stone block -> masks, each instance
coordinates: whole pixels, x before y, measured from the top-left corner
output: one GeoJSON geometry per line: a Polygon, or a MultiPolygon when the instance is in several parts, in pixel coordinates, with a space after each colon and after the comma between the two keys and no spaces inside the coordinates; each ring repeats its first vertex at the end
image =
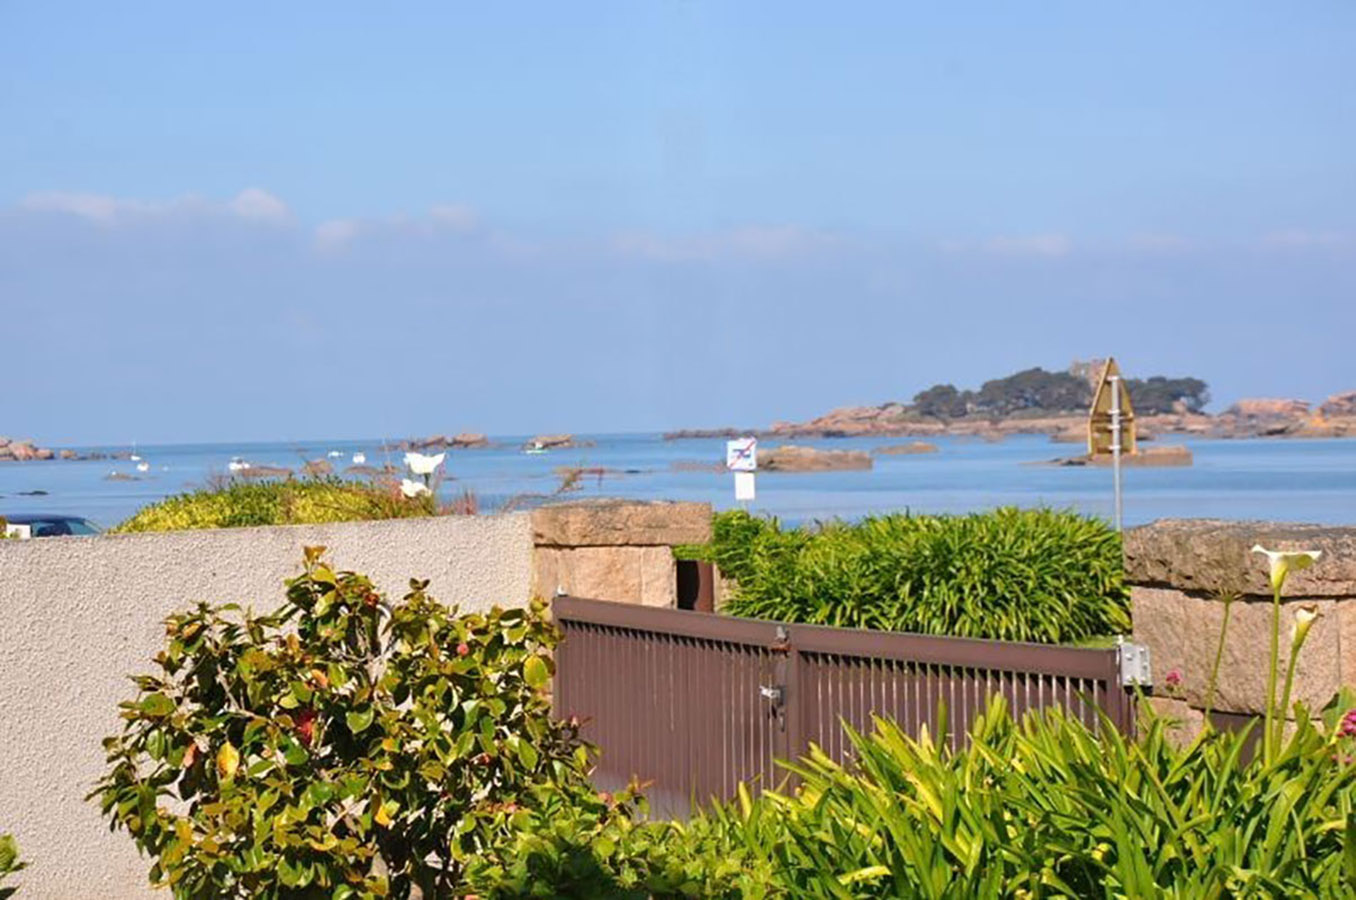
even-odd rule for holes
{"type": "MultiPolygon", "coordinates": [[[[1207,705],[1211,672],[1224,618],[1224,602],[1213,598],[1169,589],[1132,587],[1135,640],[1150,647],[1156,695],[1167,694],[1166,674],[1175,668],[1183,675],[1175,696],[1200,709],[1207,705]]],[[[1212,708],[1222,712],[1257,714],[1266,710],[1272,611],[1270,600],[1247,598],[1233,602],[1212,708]]],[[[1313,603],[1321,616],[1311,628],[1298,663],[1291,702],[1303,702],[1313,713],[1326,704],[1342,683],[1344,627],[1356,629],[1356,622],[1345,622],[1336,601],[1325,598],[1298,598],[1282,603],[1277,699],[1282,689],[1295,613],[1304,604],[1313,603]]]]}
{"type": "Polygon", "coordinates": [[[1265,597],[1271,595],[1267,558],[1249,550],[1258,543],[1270,549],[1320,549],[1325,555],[1316,565],[1291,575],[1286,585],[1286,595],[1301,597],[1356,597],[1356,527],[1337,527],[1261,522],[1234,522],[1215,520],[1163,520],[1127,531],[1124,539],[1127,579],[1131,584],[1169,586],[1191,591],[1230,592],[1265,597]]]}
{"type": "Polygon", "coordinates": [[[537,548],[534,567],[534,590],[541,596],[549,598],[559,591],[577,597],[663,607],[675,607],[677,598],[676,566],[669,547],[613,547],[537,548]]]}
{"type": "Polygon", "coordinates": [[[686,502],[598,500],[547,506],[534,510],[532,516],[534,543],[539,546],[576,547],[633,546],[658,546],[669,547],[680,544],[704,543],[710,540],[712,511],[709,504],[686,502]]]}

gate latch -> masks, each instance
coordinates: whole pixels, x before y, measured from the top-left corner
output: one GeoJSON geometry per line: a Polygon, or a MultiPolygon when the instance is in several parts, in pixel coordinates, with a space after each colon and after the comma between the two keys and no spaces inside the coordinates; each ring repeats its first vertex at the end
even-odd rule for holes
{"type": "Polygon", "coordinates": [[[1150,650],[1148,646],[1126,641],[1118,637],[1116,647],[1121,686],[1140,686],[1147,687],[1153,684],[1151,669],[1150,650]]]}
{"type": "Polygon", "coordinates": [[[764,685],[759,688],[760,697],[769,701],[775,706],[781,706],[784,700],[784,687],[780,685],[764,685]]]}

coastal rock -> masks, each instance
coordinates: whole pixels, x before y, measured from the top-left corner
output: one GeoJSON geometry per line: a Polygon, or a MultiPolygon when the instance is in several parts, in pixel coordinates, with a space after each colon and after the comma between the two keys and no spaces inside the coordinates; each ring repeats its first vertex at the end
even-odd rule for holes
{"type": "Polygon", "coordinates": [[[683,429],[664,433],[662,438],[666,441],[689,439],[710,439],[717,438],[734,439],[753,432],[750,430],[742,430],[731,427],[703,429],[683,429]]]}
{"type": "Polygon", "coordinates": [[[805,472],[855,470],[867,470],[873,467],[872,457],[868,452],[852,450],[824,450],[807,446],[785,445],[760,452],[759,465],[761,469],[776,472],[805,472]]]}
{"type": "Polygon", "coordinates": [[[0,461],[21,461],[61,459],[70,460],[81,458],[73,450],[61,450],[59,454],[56,450],[38,446],[32,439],[17,439],[6,437],[0,437],[0,461]]]}
{"type": "Polygon", "coordinates": [[[524,448],[559,449],[590,447],[595,446],[593,441],[576,439],[573,434],[545,434],[536,436],[526,444],[524,448]]]}
{"type": "Polygon", "coordinates": [[[119,482],[129,482],[142,480],[140,477],[126,473],[116,471],[112,471],[105,475],[103,480],[119,482]]]}
{"type": "Polygon", "coordinates": [[[1247,398],[1239,401],[1226,410],[1226,414],[1245,419],[1289,419],[1307,417],[1310,411],[1310,402],[1297,399],[1271,398],[1247,398]]]}
{"type": "Polygon", "coordinates": [[[932,443],[921,441],[912,441],[905,444],[887,446],[876,448],[873,452],[878,455],[907,455],[930,454],[939,452],[939,447],[932,443]]]}
{"type": "Polygon", "coordinates": [[[481,448],[489,446],[489,439],[484,433],[464,432],[456,434],[452,439],[449,446],[455,448],[481,448]]]}
{"type": "MultiPolygon", "coordinates": [[[[1167,445],[1140,449],[1137,453],[1123,455],[1121,459],[1123,467],[1169,467],[1193,465],[1194,459],[1189,448],[1179,445],[1167,445]]],[[[1114,461],[1110,455],[1092,457],[1086,455],[1052,460],[1052,464],[1060,466],[1074,467],[1091,465],[1096,466],[1112,466],[1114,461]]]]}
{"type": "Polygon", "coordinates": [[[316,477],[331,475],[335,471],[333,466],[327,459],[317,459],[308,461],[303,465],[303,474],[316,477]]]}
{"type": "Polygon", "coordinates": [[[1356,390],[1331,395],[1319,409],[1320,414],[1326,418],[1341,417],[1356,417],[1356,390]]]}

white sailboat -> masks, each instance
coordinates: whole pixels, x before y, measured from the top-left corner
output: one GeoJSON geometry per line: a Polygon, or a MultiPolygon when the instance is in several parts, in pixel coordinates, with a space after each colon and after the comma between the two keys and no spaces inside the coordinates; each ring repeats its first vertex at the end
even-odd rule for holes
{"type": "Polygon", "coordinates": [[[353,454],[352,459],[353,464],[358,465],[362,465],[366,463],[366,455],[362,452],[357,452],[353,454]]]}
{"type": "Polygon", "coordinates": [[[247,470],[251,467],[251,464],[239,457],[233,457],[228,464],[228,471],[235,473],[247,470]]]}

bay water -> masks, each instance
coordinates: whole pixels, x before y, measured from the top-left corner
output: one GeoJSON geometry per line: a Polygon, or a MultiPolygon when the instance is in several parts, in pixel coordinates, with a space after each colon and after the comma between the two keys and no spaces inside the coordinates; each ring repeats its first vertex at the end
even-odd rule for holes
{"type": "MultiPolygon", "coordinates": [[[[1006,505],[1069,508],[1109,519],[1113,510],[1111,470],[1104,467],[1057,467],[1043,463],[1079,452],[1078,445],[1056,444],[1044,436],[1015,436],[999,441],[957,437],[931,438],[939,453],[876,456],[872,471],[759,473],[753,511],[775,515],[791,524],[898,511],[963,513],[1006,505]]],[[[1214,440],[1166,437],[1158,442],[1186,444],[1194,454],[1194,466],[1175,468],[1127,468],[1124,472],[1125,519],[1127,526],[1165,517],[1266,519],[1333,524],[1356,524],[1356,440],[1235,439],[1214,440]]],[[[721,509],[735,506],[732,476],[723,470],[724,440],[712,439],[666,441],[658,434],[582,435],[595,445],[526,455],[521,448],[527,436],[497,438],[489,448],[450,450],[441,494],[446,499],[468,490],[476,495],[482,510],[533,505],[554,496],[564,467],[591,469],[573,491],[554,499],[609,497],[706,501],[721,509]]],[[[115,459],[0,463],[0,513],[55,512],[84,516],[105,527],[117,524],[149,502],[205,486],[213,475],[223,475],[231,458],[300,470],[306,460],[328,458],[341,474],[356,453],[365,453],[368,465],[401,464],[403,453],[380,450],[382,440],[330,441],[145,445],[136,448],[149,470],[139,474],[133,462],[115,459]],[[109,480],[114,471],[139,480],[109,480]]],[[[871,449],[907,441],[897,437],[793,441],[827,449],[871,449]]],[[[84,447],[80,452],[128,452],[129,447],[84,447]]]]}

